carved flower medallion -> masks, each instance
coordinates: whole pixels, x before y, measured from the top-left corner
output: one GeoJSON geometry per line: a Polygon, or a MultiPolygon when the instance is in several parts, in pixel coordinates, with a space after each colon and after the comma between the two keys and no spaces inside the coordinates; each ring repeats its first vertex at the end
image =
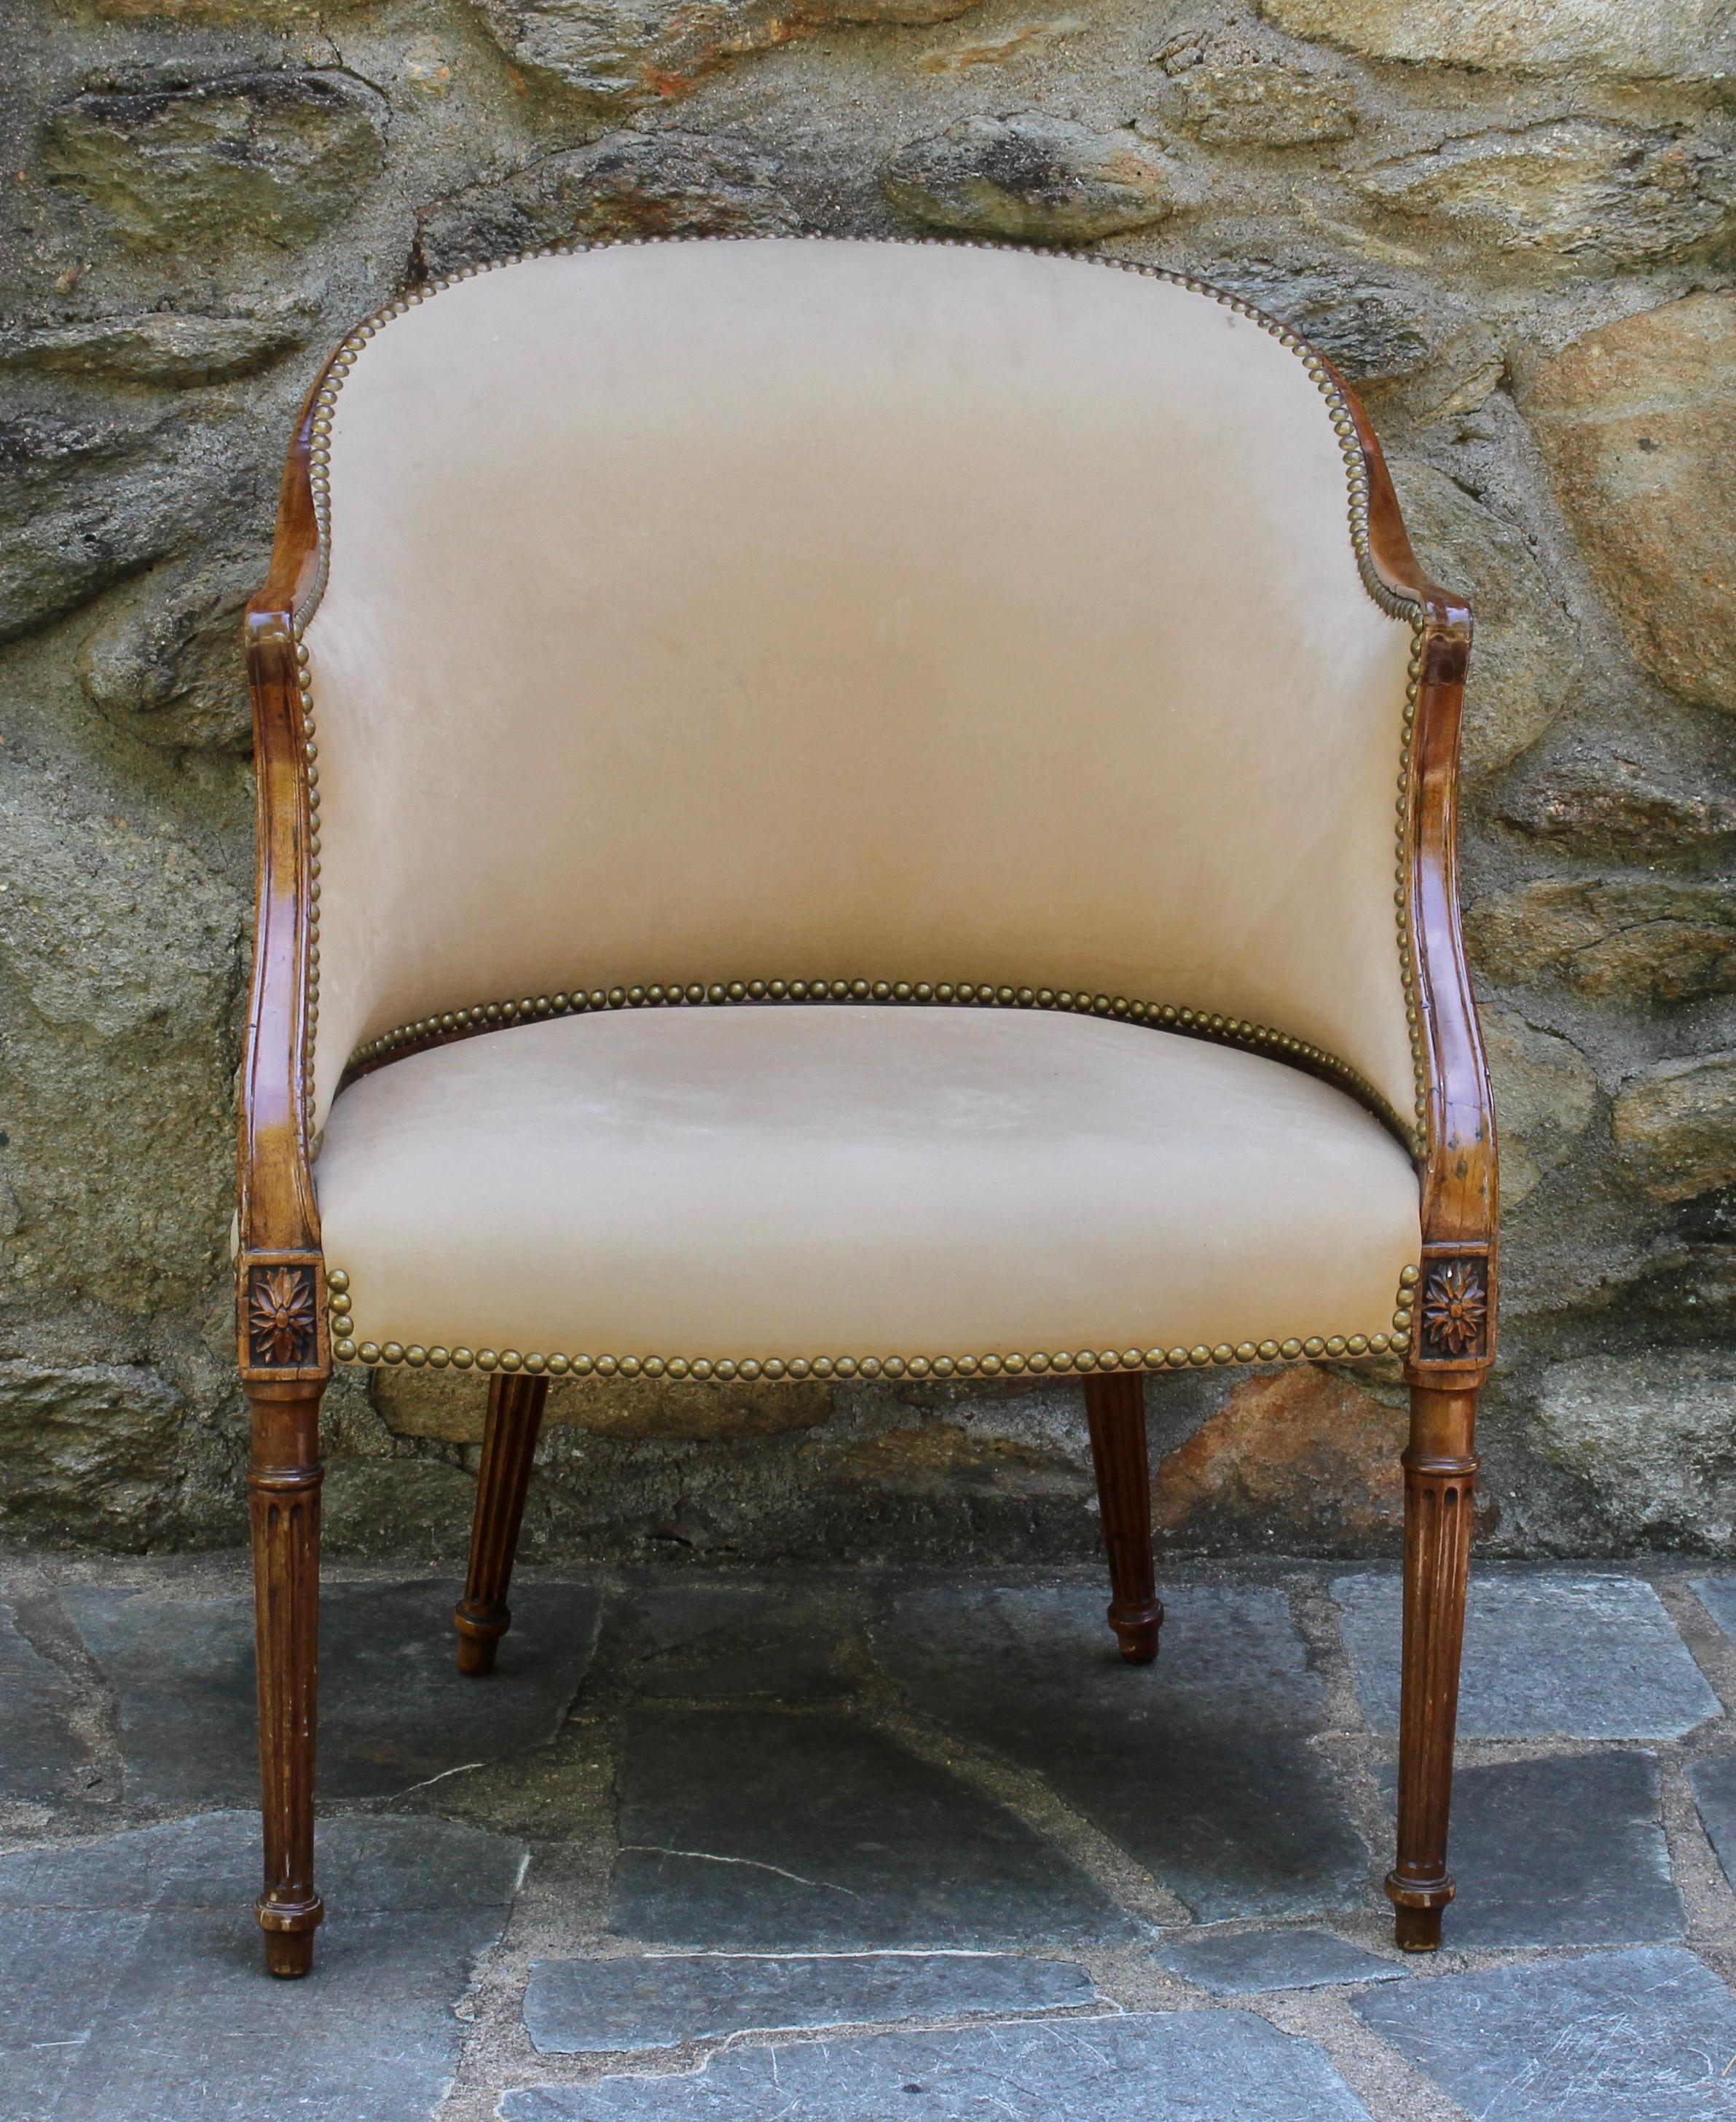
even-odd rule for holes
{"type": "Polygon", "coordinates": [[[1481,1346],[1487,1316],[1487,1289],[1481,1268],[1474,1261],[1454,1260],[1433,1269],[1427,1280],[1422,1305],[1422,1320],[1427,1343],[1453,1357],[1462,1356],[1481,1346]]]}
{"type": "Polygon", "coordinates": [[[293,1366],[310,1358],[315,1330],[315,1307],[311,1278],[307,1270],[290,1265],[258,1271],[254,1276],[249,1311],[250,1336],[256,1357],[274,1366],[293,1366]]]}

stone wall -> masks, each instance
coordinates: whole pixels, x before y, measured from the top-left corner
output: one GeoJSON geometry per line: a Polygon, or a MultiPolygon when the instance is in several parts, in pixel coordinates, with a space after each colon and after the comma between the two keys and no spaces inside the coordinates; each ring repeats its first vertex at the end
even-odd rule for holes
{"type": "MultiPolygon", "coordinates": [[[[230,1109],[250,886],[250,791],[236,615],[263,560],[289,416],[325,350],[358,316],[421,275],[549,239],[698,231],[950,231],[1070,244],[1193,271],[1247,293],[1314,337],[1357,381],[1387,445],[1420,549],[1480,613],[1466,755],[1468,910],[1505,1130],[1506,1353],[1488,1418],[1487,1540],[1509,1554],[1687,1544],[1736,1552],[1736,605],[1730,465],[1736,450],[1733,7],[1716,0],[10,0],[0,208],[0,1527],[18,1536],[143,1549],[236,1538],[243,1419],[227,1370],[230,1109]]],[[[1095,1535],[1076,1390],[653,1387],[612,1398],[563,1385],[529,1538],[537,1554],[1032,1557],[1085,1551],[1095,1535]]],[[[1378,1550],[1392,1541],[1401,1419],[1397,1382],[1367,1369],[1153,1384],[1165,1540],[1184,1546],[1378,1550]]],[[[402,1375],[330,1395],[332,1537],[356,1550],[437,1551],[461,1538],[480,1420],[479,1383],[402,1375]]]]}

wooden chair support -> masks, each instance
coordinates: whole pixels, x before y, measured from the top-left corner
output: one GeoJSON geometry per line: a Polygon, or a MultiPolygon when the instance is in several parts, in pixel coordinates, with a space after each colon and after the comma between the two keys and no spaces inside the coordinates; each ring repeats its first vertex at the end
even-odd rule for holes
{"type": "Polygon", "coordinates": [[[1434,1951],[1440,1943],[1443,1912],[1456,1890],[1445,1864],[1476,1461],[1473,1449],[1476,1390],[1444,1391],[1412,1386],[1410,1443],[1405,1453],[1406,1522],[1397,1860],[1385,1886],[1396,1909],[1396,1942],[1409,1951],[1434,1951]]]}
{"type": "Polygon", "coordinates": [[[1156,1659],[1164,1609],[1156,1596],[1143,1376],[1135,1373],[1091,1376],[1084,1381],[1084,1394],[1112,1595],[1107,1616],[1119,1640],[1122,1657],[1131,1664],[1147,1664],[1156,1659]]]}
{"type": "Polygon", "coordinates": [[[253,1414],[253,1454],[249,1483],[256,1607],[257,1680],[264,1835],[264,1889],[255,1910],[264,1937],[268,1970],[280,1978],[305,1975],[312,1967],[313,1933],[323,1919],[323,1905],[314,1886],[314,1811],[321,1484],[318,1436],[321,1387],[249,1381],[247,1392],[253,1414]]]}
{"type": "Polygon", "coordinates": [[[546,1377],[497,1373],[491,1381],[465,1593],[452,1617],[459,1638],[457,1661],[461,1673],[479,1677],[494,1671],[498,1643],[511,1624],[511,1611],[506,1602],[548,1389],[546,1377]]]}

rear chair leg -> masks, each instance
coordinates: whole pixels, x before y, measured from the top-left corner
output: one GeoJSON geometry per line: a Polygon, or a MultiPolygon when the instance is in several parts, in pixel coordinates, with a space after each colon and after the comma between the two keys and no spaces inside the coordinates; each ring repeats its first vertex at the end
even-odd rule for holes
{"type": "Polygon", "coordinates": [[[461,1672],[473,1677],[494,1670],[498,1642],[511,1625],[511,1611],[506,1602],[548,1387],[546,1377],[497,1372],[491,1381],[465,1595],[453,1613],[459,1638],[457,1661],[461,1672]]]}
{"type": "Polygon", "coordinates": [[[1440,1944],[1443,1911],[1456,1891],[1446,1861],[1457,1709],[1474,1499],[1476,1391],[1445,1391],[1412,1386],[1410,1444],[1406,1452],[1406,1531],[1397,1860],[1385,1884],[1396,1909],[1396,1942],[1409,1951],[1434,1951],[1440,1944]]]}
{"type": "Polygon", "coordinates": [[[1112,1595],[1107,1616],[1119,1640],[1123,1659],[1133,1664],[1149,1664],[1157,1657],[1163,1607],[1156,1596],[1143,1376],[1137,1372],[1088,1376],[1084,1393],[1112,1595]]]}
{"type": "Polygon", "coordinates": [[[257,1676],[264,1854],[264,1891],[255,1912],[264,1936],[268,1971],[282,1978],[306,1975],[312,1965],[314,1931],[323,1919],[323,1905],[314,1887],[314,1811],[321,1470],[318,1442],[319,1386],[250,1382],[246,1389],[253,1417],[253,1455],[249,1484],[256,1606],[257,1676]]]}

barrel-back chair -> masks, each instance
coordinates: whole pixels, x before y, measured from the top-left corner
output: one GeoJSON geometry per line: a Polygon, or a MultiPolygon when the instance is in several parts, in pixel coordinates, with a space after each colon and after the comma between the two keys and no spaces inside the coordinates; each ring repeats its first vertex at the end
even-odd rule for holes
{"type": "Polygon", "coordinates": [[[269,577],[247,619],[259,767],[260,918],[242,1085],[238,1272],[241,1364],[250,1409],[269,1968],[305,1973],[321,1913],[312,1867],[320,1400],[333,1362],[479,1371],[491,1382],[458,1662],[491,1666],[550,1379],[1083,1379],[1121,1647],[1137,1663],[1158,1648],[1143,1393],[1149,1372],[1401,1357],[1411,1389],[1397,1862],[1387,1881],[1405,1947],[1439,1942],[1479,1388],[1492,1357],[1495,1228],[1492,1114],[1456,911],[1453,783],[1470,615],[1417,568],[1371,430],[1332,364],[1245,301],[1159,270],[990,246],[775,238],[540,251],[405,294],[344,340],[313,386],[292,442],[269,577]]]}

